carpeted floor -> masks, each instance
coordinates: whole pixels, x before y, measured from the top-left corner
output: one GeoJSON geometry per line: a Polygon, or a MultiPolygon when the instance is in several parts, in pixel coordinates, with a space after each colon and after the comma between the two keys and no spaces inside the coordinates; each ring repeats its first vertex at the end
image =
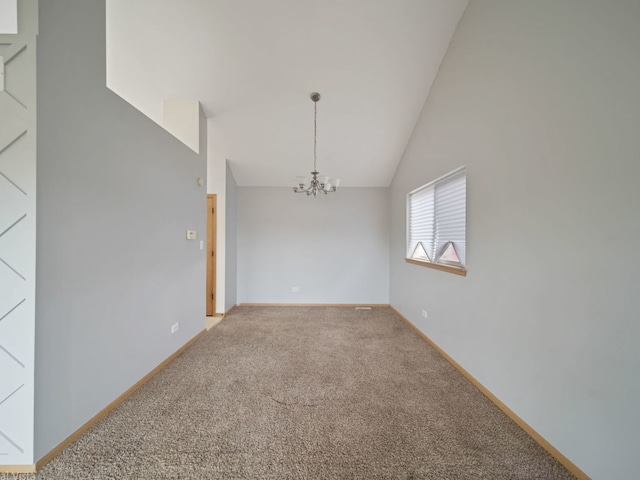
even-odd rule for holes
{"type": "Polygon", "coordinates": [[[368,311],[333,307],[238,307],[207,334],[36,475],[5,476],[12,479],[321,479],[568,479],[573,477],[430,347],[387,307],[368,311]]]}

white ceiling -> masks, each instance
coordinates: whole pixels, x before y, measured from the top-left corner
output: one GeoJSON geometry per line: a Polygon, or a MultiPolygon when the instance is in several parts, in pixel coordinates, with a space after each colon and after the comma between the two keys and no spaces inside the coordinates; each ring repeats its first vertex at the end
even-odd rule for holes
{"type": "Polygon", "coordinates": [[[315,90],[323,94],[318,106],[318,168],[321,173],[342,178],[344,186],[389,186],[467,0],[107,0],[108,86],[158,123],[162,123],[164,99],[199,99],[209,119],[212,155],[229,159],[236,180],[240,186],[290,186],[295,176],[311,172],[313,153],[313,104],[308,95],[315,90]]]}

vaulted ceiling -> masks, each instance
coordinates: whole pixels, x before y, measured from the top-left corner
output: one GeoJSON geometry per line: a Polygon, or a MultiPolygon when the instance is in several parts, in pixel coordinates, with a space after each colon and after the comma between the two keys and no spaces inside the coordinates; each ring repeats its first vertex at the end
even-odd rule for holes
{"type": "Polygon", "coordinates": [[[294,176],[307,174],[313,167],[313,104],[308,95],[315,90],[323,95],[318,105],[318,168],[321,173],[342,178],[344,187],[388,186],[419,115],[467,0],[107,0],[108,86],[155,121],[162,124],[164,99],[199,99],[209,120],[211,155],[228,159],[239,186],[290,186],[294,176]]]}

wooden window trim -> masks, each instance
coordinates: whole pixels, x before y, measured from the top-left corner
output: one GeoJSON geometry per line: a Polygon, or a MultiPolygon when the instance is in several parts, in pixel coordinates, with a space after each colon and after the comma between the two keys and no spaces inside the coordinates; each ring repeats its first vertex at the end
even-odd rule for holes
{"type": "Polygon", "coordinates": [[[420,260],[409,258],[405,258],[405,262],[409,263],[434,269],[458,275],[462,276],[466,276],[467,270],[463,268],[457,267],[420,260]]]}

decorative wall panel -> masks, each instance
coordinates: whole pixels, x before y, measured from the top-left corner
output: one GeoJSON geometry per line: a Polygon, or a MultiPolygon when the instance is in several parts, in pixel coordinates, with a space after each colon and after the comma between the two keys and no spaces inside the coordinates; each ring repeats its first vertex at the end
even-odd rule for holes
{"type": "Polygon", "coordinates": [[[34,423],[34,363],[36,188],[36,114],[35,110],[37,1],[20,2],[18,34],[0,35],[0,60],[4,78],[0,85],[0,465],[33,465],[34,423]]]}

